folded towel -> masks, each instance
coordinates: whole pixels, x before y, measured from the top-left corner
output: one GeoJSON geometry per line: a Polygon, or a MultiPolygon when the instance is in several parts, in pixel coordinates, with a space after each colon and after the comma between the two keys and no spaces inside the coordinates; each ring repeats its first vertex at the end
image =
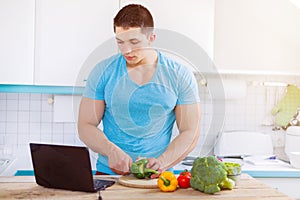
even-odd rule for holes
{"type": "Polygon", "coordinates": [[[300,108],[300,89],[293,85],[289,85],[288,84],[286,93],[282,100],[271,110],[272,115],[276,115],[275,120],[275,124],[284,128],[288,128],[287,127],[297,112],[298,108],[300,108]]]}

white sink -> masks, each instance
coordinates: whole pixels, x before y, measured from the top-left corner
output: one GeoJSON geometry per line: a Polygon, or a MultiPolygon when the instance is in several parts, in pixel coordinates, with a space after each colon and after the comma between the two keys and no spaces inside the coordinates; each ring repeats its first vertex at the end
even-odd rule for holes
{"type": "Polygon", "coordinates": [[[273,148],[272,139],[270,135],[265,133],[248,131],[226,131],[221,134],[217,140],[216,144],[214,148],[214,154],[220,157],[244,156],[253,155],[273,155],[273,148]]]}

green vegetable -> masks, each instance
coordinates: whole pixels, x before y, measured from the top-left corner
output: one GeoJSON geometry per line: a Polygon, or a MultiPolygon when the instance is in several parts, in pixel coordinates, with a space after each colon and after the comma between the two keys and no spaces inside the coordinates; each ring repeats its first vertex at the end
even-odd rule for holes
{"type": "Polygon", "coordinates": [[[233,189],[235,185],[235,181],[231,179],[226,177],[220,184],[220,188],[223,189],[227,189],[232,190],[233,189]]]}
{"type": "Polygon", "coordinates": [[[212,156],[207,156],[209,157],[196,158],[193,164],[191,171],[191,178],[190,183],[191,187],[195,189],[203,192],[209,194],[213,194],[220,191],[222,189],[232,189],[234,185],[232,185],[232,181],[227,178],[227,171],[225,164],[219,161],[216,157],[212,156]]]}
{"type": "Polygon", "coordinates": [[[150,168],[146,168],[148,161],[147,159],[142,159],[132,163],[132,164],[130,168],[130,172],[137,178],[141,179],[146,178],[151,178],[149,177],[153,174],[158,174],[158,171],[154,170],[150,168]]]}
{"type": "Polygon", "coordinates": [[[227,175],[236,175],[241,174],[241,165],[237,163],[229,162],[224,162],[225,165],[227,169],[227,175]]]}

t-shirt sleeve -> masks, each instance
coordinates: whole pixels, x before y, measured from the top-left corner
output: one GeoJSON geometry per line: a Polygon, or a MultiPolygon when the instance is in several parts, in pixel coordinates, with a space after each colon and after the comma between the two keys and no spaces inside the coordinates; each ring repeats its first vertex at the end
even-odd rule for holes
{"type": "Polygon", "coordinates": [[[101,67],[101,64],[97,64],[91,72],[87,80],[83,95],[84,97],[96,100],[104,100],[104,72],[103,67],[101,67]]]}
{"type": "Polygon", "coordinates": [[[192,72],[187,69],[184,69],[180,74],[178,80],[178,97],[177,104],[193,104],[201,101],[200,100],[198,89],[198,85],[196,80],[195,77],[192,72]]]}

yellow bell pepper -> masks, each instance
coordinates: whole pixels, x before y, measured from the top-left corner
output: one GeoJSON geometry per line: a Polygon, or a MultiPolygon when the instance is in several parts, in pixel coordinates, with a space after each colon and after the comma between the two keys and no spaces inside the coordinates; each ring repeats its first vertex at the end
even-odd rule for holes
{"type": "Polygon", "coordinates": [[[178,182],[176,177],[172,172],[166,171],[159,176],[157,183],[161,191],[166,192],[172,192],[176,190],[177,188],[178,182]]]}

